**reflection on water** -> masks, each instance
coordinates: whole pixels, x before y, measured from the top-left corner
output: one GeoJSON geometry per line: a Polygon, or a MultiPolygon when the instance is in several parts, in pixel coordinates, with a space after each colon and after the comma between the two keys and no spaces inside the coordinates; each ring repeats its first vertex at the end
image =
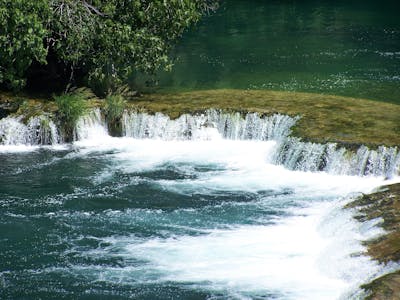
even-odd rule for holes
{"type": "Polygon", "coordinates": [[[157,90],[166,91],[223,88],[265,89],[318,92],[376,99],[400,103],[400,19],[398,15],[400,3],[396,1],[262,1],[230,0],[224,2],[217,13],[204,19],[200,24],[186,35],[173,54],[176,60],[172,73],[159,73],[157,90]]]}

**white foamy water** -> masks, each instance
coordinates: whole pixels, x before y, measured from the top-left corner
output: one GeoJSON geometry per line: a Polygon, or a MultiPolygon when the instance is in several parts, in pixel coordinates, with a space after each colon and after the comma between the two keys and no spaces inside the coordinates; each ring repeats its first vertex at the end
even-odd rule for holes
{"type": "MultiPolygon", "coordinates": [[[[130,185],[139,185],[144,182],[160,193],[166,192],[184,197],[182,201],[192,200],[193,196],[213,197],[217,207],[219,195],[224,195],[223,201],[230,202],[229,197],[240,197],[241,193],[256,195],[246,206],[232,201],[239,209],[256,211],[269,207],[275,217],[257,212],[257,220],[222,224],[204,229],[198,235],[178,234],[162,239],[163,231],[157,236],[139,237],[130,233],[99,238],[109,246],[84,252],[83,255],[95,258],[102,257],[123,258],[124,265],[120,267],[84,267],[74,264],[68,272],[87,272],[99,275],[92,280],[116,283],[152,284],[177,283],[189,288],[222,293],[225,298],[245,299],[255,297],[271,297],[275,299],[356,299],[358,287],[387,270],[363,255],[365,251],[362,241],[383,233],[375,223],[361,224],[352,219],[351,212],[340,209],[351,197],[368,192],[381,185],[399,181],[397,176],[400,156],[397,149],[381,147],[377,150],[362,148],[352,156],[332,144],[326,145],[306,143],[287,137],[295,119],[279,115],[264,119],[253,113],[244,119],[238,114],[230,115],[212,111],[199,117],[186,116],[174,121],[162,115],[124,115],[125,138],[114,138],[109,136],[99,110],[80,120],[75,131],[77,139],[73,144],[74,151],[62,158],[66,160],[76,157],[97,156],[107,163],[107,168],[93,176],[93,185],[108,183],[116,172],[133,177],[130,185]],[[145,172],[155,173],[171,169],[182,176],[162,178],[141,176],[145,172]]],[[[16,129],[26,129],[8,119],[16,129]]],[[[182,211],[182,218],[190,216],[182,211]]],[[[7,142],[7,147],[15,146],[7,142]]]]}
{"type": "Polygon", "coordinates": [[[256,113],[249,113],[243,116],[239,113],[226,113],[215,110],[207,110],[205,113],[197,115],[184,114],[174,121],[167,116],[159,112],[154,115],[134,112],[130,113],[126,112],[123,115],[122,125],[125,136],[136,138],[156,138],[166,140],[180,140],[197,139],[202,136],[205,128],[214,128],[219,132],[221,136],[227,139],[238,140],[281,140],[290,134],[291,127],[294,125],[298,118],[293,118],[286,115],[277,114],[263,117],[256,113]]]}
{"type": "Polygon", "coordinates": [[[22,117],[7,117],[0,120],[0,145],[10,146],[31,145],[52,145],[60,143],[60,138],[55,123],[47,116],[41,115],[29,118],[26,125],[22,121],[22,117]]]}
{"type": "Polygon", "coordinates": [[[190,166],[205,166],[210,165],[216,171],[197,174],[198,179],[190,180],[158,181],[166,188],[175,188],[177,192],[187,190],[193,193],[197,188],[208,187],[214,189],[226,190],[261,191],[269,188],[276,189],[289,188],[306,193],[312,193],[324,195],[341,196],[354,192],[368,192],[381,184],[391,182],[381,177],[370,176],[364,177],[343,175],[338,176],[323,172],[292,171],[274,164],[273,157],[279,145],[274,141],[266,141],[226,140],[217,135],[213,135],[204,140],[180,141],[168,141],[153,139],[114,138],[106,136],[75,142],[76,146],[80,147],[80,152],[76,155],[85,155],[91,152],[100,152],[115,151],[108,157],[117,163],[115,167],[125,172],[135,172],[155,169],[165,164],[180,165],[184,164],[190,172],[190,166]]]}
{"type": "MultiPolygon", "coordinates": [[[[366,227],[353,219],[350,212],[340,209],[350,196],[370,192],[376,187],[398,180],[386,181],[383,177],[336,175],[320,172],[292,171],[273,164],[274,154],[279,144],[273,141],[226,140],[213,133],[208,138],[188,141],[175,140],[120,138],[101,137],[101,141],[95,138],[74,143],[80,149],[76,156],[96,152],[104,152],[113,163],[112,167],[106,171],[105,179],[114,169],[127,174],[161,170],[171,165],[179,171],[193,175],[190,179],[153,180],[152,184],[161,189],[188,196],[197,193],[205,195],[222,194],[228,192],[245,192],[256,193],[268,190],[278,193],[273,201],[287,201],[286,197],[277,195],[282,191],[290,190],[290,199],[299,205],[287,210],[292,216],[277,219],[273,225],[236,225],[224,230],[210,228],[207,233],[197,236],[178,236],[171,238],[154,238],[142,240],[132,236],[115,236],[103,240],[111,245],[108,250],[93,253],[93,255],[114,255],[129,260],[146,261],[145,267],[105,270],[101,276],[102,280],[117,281],[129,280],[131,275],[140,282],[179,282],[195,288],[225,293],[232,298],[245,299],[258,296],[273,295],[278,299],[357,299],[356,292],[361,284],[380,274],[384,273],[386,269],[361,254],[366,250],[360,242],[383,233],[377,226],[366,227]],[[203,167],[210,168],[207,172],[198,171],[203,167]]],[[[271,198],[261,198],[256,205],[268,204],[271,198]]]]}
{"type": "MultiPolygon", "coordinates": [[[[119,255],[129,259],[140,259],[148,262],[146,269],[154,277],[155,273],[158,282],[180,282],[194,285],[198,288],[209,289],[239,296],[233,298],[242,298],[260,296],[270,293],[275,295],[274,299],[337,299],[350,295],[355,288],[368,278],[380,271],[380,267],[364,256],[350,257],[353,253],[361,252],[364,248],[357,242],[362,236],[357,225],[350,220],[350,216],[339,216],[339,225],[346,226],[339,235],[327,236],[321,233],[319,229],[322,221],[331,211],[330,205],[320,205],[298,211],[303,215],[285,219],[272,226],[242,226],[226,230],[211,230],[208,234],[194,237],[189,236],[166,239],[154,239],[141,243],[136,243],[128,238],[113,238],[105,240],[112,244],[114,250],[119,249],[119,255]],[[341,243],[332,243],[335,238],[341,243]],[[335,250],[334,256],[328,256],[335,250]]],[[[151,279],[144,276],[140,279],[145,282],[151,279]]],[[[323,225],[328,228],[331,223],[323,225]]]]}
{"type": "MultiPolygon", "coordinates": [[[[134,112],[124,112],[121,123],[124,137],[143,139],[154,139],[174,141],[195,140],[215,140],[219,138],[234,140],[273,141],[278,142],[279,146],[270,160],[291,170],[308,171],[323,171],[333,174],[366,176],[364,175],[383,176],[389,178],[400,175],[400,150],[396,147],[388,147],[382,146],[375,150],[361,145],[355,153],[333,143],[322,144],[304,142],[297,138],[290,137],[291,129],[299,118],[278,114],[267,116],[262,116],[256,113],[250,113],[243,115],[236,113],[227,113],[215,110],[208,110],[204,113],[197,115],[186,114],[173,121],[168,116],[158,113],[154,115],[134,112]]],[[[47,116],[40,116],[29,119],[28,124],[21,123],[21,117],[17,118],[9,117],[0,120],[0,148],[4,145],[8,146],[19,145],[56,145],[64,139],[58,135],[58,130],[53,122],[47,116]]],[[[99,140],[108,138],[107,125],[99,109],[93,109],[90,113],[79,120],[74,131],[74,141],[99,140]]]]}
{"type": "Polygon", "coordinates": [[[108,137],[107,127],[99,109],[93,109],[90,113],[80,118],[77,123],[75,130],[76,141],[89,140],[96,140],[101,141],[102,138],[108,137]]]}

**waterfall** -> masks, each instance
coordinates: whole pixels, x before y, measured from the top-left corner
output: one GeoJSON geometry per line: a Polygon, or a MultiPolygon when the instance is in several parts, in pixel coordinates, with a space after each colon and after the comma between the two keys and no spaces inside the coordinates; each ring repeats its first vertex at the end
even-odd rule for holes
{"type": "MultiPolygon", "coordinates": [[[[305,142],[298,138],[290,136],[291,130],[299,118],[280,114],[265,116],[255,113],[249,113],[245,115],[238,113],[229,113],[216,110],[208,110],[198,115],[185,114],[174,120],[161,113],[152,114],[126,111],[121,118],[123,136],[139,139],[186,140],[203,140],[221,138],[235,140],[258,140],[262,141],[273,140],[277,142],[276,150],[272,158],[268,158],[274,163],[293,170],[317,172],[322,171],[333,174],[365,176],[383,176],[389,178],[400,174],[400,152],[398,148],[381,146],[375,150],[362,146],[355,152],[348,150],[333,143],[324,144],[305,142]]],[[[48,145],[60,143],[63,139],[53,121],[46,114],[30,118],[26,123],[22,122],[23,117],[7,117],[0,120],[0,145],[48,145]]],[[[106,123],[98,107],[79,119],[74,131],[74,140],[101,139],[108,135],[106,123]]]]}
{"type": "Polygon", "coordinates": [[[377,150],[372,150],[365,146],[361,146],[356,152],[349,151],[342,147],[338,147],[337,144],[331,143],[324,144],[304,142],[297,138],[289,137],[279,145],[274,158],[274,163],[284,165],[287,169],[306,171],[323,171],[334,174],[363,176],[367,175],[391,177],[395,175],[399,175],[400,169],[400,150],[396,147],[390,147],[380,146],[377,150]]]}
{"type": "Polygon", "coordinates": [[[365,146],[361,146],[355,153],[333,143],[322,144],[318,143],[303,142],[300,138],[289,137],[291,128],[299,118],[278,114],[263,117],[256,113],[248,113],[244,117],[239,113],[226,113],[215,110],[208,110],[203,115],[184,115],[173,121],[168,116],[158,113],[151,115],[146,113],[128,112],[124,113],[122,123],[124,135],[128,137],[173,140],[197,139],[202,137],[201,132],[212,129],[216,130],[220,136],[226,139],[241,140],[277,140],[278,145],[272,160],[275,164],[282,165],[291,170],[308,171],[314,172],[321,171],[333,174],[364,176],[368,175],[390,177],[400,174],[400,152],[397,147],[389,147],[381,146],[376,150],[372,150],[365,146]]]}
{"type": "Polygon", "coordinates": [[[50,145],[60,143],[60,138],[57,127],[49,117],[44,115],[30,117],[25,125],[22,121],[23,116],[17,117],[7,117],[0,120],[0,145],[50,145]]]}
{"type": "MultiPolygon", "coordinates": [[[[47,115],[40,115],[29,118],[26,122],[23,122],[24,116],[11,117],[11,116],[4,118],[0,120],[0,145],[52,145],[59,144],[66,139],[60,134],[61,130],[56,125],[47,115]]],[[[94,138],[99,135],[107,135],[106,125],[103,118],[102,118],[100,109],[95,109],[78,120],[74,132],[74,140],[81,140],[83,139],[94,138]]]]}
{"type": "Polygon", "coordinates": [[[87,114],[81,117],[78,121],[75,127],[74,138],[75,141],[79,140],[100,138],[108,135],[107,126],[99,108],[95,108],[87,114]]]}
{"type": "Polygon", "coordinates": [[[42,115],[42,116],[33,117],[29,119],[27,126],[28,138],[30,144],[35,145],[51,145],[56,144],[60,142],[60,137],[58,133],[58,130],[54,122],[47,117],[42,115]]]}
{"type": "Polygon", "coordinates": [[[193,115],[185,114],[174,120],[160,113],[152,115],[146,113],[128,112],[124,113],[122,120],[122,126],[124,135],[128,137],[139,138],[153,138],[167,140],[184,140],[201,138],[203,131],[213,129],[220,134],[222,138],[237,140],[281,140],[287,137],[290,133],[291,127],[296,123],[297,119],[289,116],[278,114],[262,117],[256,113],[247,113],[243,119],[241,113],[225,113],[215,110],[208,110],[204,114],[198,115],[193,115]]]}

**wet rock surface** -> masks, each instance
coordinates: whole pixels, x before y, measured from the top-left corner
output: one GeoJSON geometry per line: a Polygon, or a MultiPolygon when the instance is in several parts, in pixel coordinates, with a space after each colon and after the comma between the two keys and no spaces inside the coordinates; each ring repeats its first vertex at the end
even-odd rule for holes
{"type": "MultiPolygon", "coordinates": [[[[348,208],[357,208],[360,212],[355,216],[361,222],[378,218],[382,219],[381,225],[386,232],[383,236],[366,242],[368,255],[375,259],[381,263],[400,262],[400,184],[392,184],[394,185],[383,186],[376,192],[368,195],[364,195],[346,206],[348,208]]],[[[370,283],[361,287],[369,293],[366,299],[372,299],[376,300],[387,299],[393,300],[400,299],[400,270],[395,272],[385,275],[374,280],[370,283]]]]}
{"type": "Polygon", "coordinates": [[[376,279],[370,283],[361,287],[366,290],[370,293],[366,298],[366,300],[400,300],[400,271],[388,274],[376,279]]]}

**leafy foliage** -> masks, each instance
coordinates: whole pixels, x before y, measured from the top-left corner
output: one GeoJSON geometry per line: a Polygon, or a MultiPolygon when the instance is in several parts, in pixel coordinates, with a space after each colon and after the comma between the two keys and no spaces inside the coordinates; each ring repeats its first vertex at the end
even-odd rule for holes
{"type": "Polygon", "coordinates": [[[21,0],[0,0],[0,83],[4,83],[9,87],[13,89],[18,89],[25,85],[25,72],[34,60],[43,64],[46,60],[47,51],[44,44],[44,40],[48,33],[46,26],[46,21],[49,15],[48,5],[46,0],[37,0],[33,1],[21,0]]]}
{"type": "Polygon", "coordinates": [[[50,0],[0,0],[0,53],[2,60],[0,64],[0,81],[12,88],[19,88],[24,85],[28,68],[39,68],[45,64],[56,65],[58,70],[62,70],[69,83],[74,80],[86,80],[97,92],[105,94],[119,86],[128,76],[135,72],[152,73],[161,67],[167,69],[172,66],[168,56],[170,48],[183,31],[199,19],[204,12],[214,8],[218,0],[50,0]]]}

